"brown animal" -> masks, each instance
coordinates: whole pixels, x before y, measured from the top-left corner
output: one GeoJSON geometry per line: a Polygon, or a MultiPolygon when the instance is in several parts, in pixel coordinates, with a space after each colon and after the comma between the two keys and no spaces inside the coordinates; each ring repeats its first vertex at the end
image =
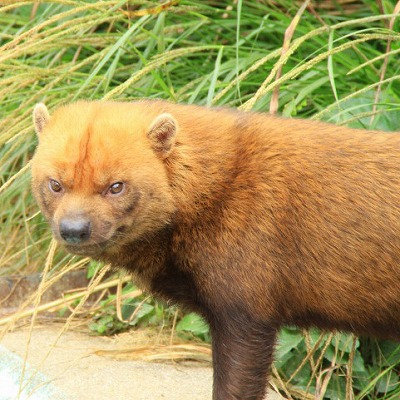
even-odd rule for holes
{"type": "Polygon", "coordinates": [[[34,110],[34,120],[40,143],[32,161],[33,191],[43,213],[50,222],[55,236],[72,253],[105,261],[134,273],[139,284],[155,295],[182,305],[203,315],[211,326],[214,370],[214,399],[263,399],[277,331],[286,324],[307,328],[313,326],[399,339],[400,333],[400,134],[355,130],[317,122],[276,118],[268,115],[172,104],[161,101],[140,101],[131,103],[103,102],[80,102],[60,108],[50,117],[45,106],[39,103],[34,110]]]}

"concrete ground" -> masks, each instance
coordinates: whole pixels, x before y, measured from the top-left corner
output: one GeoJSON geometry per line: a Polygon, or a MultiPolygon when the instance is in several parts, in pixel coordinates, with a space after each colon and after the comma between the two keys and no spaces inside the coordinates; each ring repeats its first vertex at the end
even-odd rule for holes
{"type": "MultiPolygon", "coordinates": [[[[42,400],[105,400],[122,399],[145,400],[202,400],[211,399],[212,383],[212,367],[186,366],[179,364],[165,364],[126,360],[120,360],[95,354],[96,350],[116,350],[122,347],[119,339],[114,339],[90,336],[85,333],[67,331],[54,346],[60,327],[52,325],[34,329],[30,341],[27,361],[28,365],[27,376],[34,371],[40,371],[39,375],[35,373],[34,382],[38,387],[37,396],[30,397],[24,394],[20,399],[42,400]],[[48,357],[44,359],[50,349],[48,357]]],[[[7,363],[12,364],[19,363],[19,375],[22,368],[22,359],[25,357],[29,335],[26,328],[7,333],[0,343],[0,365],[3,369],[3,375],[0,367],[0,400],[14,400],[11,389],[5,390],[10,384],[10,377],[4,376],[7,363]],[[10,356],[16,358],[11,361],[10,356]]],[[[267,400],[280,400],[280,396],[270,395],[267,400]]]]}

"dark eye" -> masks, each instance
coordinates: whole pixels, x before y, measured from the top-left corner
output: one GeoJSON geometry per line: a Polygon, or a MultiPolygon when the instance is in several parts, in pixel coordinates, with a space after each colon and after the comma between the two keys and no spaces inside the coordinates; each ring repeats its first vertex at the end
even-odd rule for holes
{"type": "Polygon", "coordinates": [[[108,190],[108,193],[114,195],[120,194],[123,190],[125,186],[123,182],[116,182],[111,185],[108,190]]]}
{"type": "Polygon", "coordinates": [[[50,190],[56,193],[58,193],[62,191],[62,186],[58,181],[51,179],[50,178],[49,185],[50,190]]]}

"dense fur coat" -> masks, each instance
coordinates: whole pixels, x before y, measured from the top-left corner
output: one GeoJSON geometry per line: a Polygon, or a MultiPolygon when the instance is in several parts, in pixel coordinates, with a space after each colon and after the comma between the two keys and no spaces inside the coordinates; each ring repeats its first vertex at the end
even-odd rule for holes
{"type": "Polygon", "coordinates": [[[214,369],[214,399],[263,399],[277,330],[284,324],[342,330],[397,339],[400,335],[400,134],[355,130],[317,122],[276,118],[268,115],[172,104],[160,101],[141,101],[132,103],[104,102],[80,102],[60,108],[50,117],[45,106],[40,103],[34,110],[34,120],[40,143],[32,161],[33,191],[43,213],[50,222],[55,236],[71,253],[91,256],[131,271],[140,285],[152,293],[201,313],[211,325],[214,369]]]}

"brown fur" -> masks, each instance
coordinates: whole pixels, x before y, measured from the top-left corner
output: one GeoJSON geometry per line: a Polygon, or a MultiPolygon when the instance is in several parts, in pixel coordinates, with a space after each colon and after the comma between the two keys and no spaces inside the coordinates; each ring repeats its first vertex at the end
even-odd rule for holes
{"type": "Polygon", "coordinates": [[[110,262],[134,273],[138,283],[153,293],[202,313],[210,324],[213,336],[214,382],[214,399],[261,399],[264,394],[276,332],[283,325],[314,326],[398,339],[400,334],[400,134],[356,130],[315,122],[275,118],[267,115],[171,104],[160,101],[142,101],[133,103],[81,102],[60,108],[50,118],[40,107],[34,118],[40,142],[32,163],[33,191],[57,238],[62,242],[59,231],[60,219],[84,215],[92,225],[90,239],[84,243],[67,245],[67,250],[110,262]],[[106,188],[118,181],[124,182],[125,190],[119,195],[110,195],[106,188]],[[49,178],[63,184],[62,193],[52,193],[48,187],[49,178]]]}

